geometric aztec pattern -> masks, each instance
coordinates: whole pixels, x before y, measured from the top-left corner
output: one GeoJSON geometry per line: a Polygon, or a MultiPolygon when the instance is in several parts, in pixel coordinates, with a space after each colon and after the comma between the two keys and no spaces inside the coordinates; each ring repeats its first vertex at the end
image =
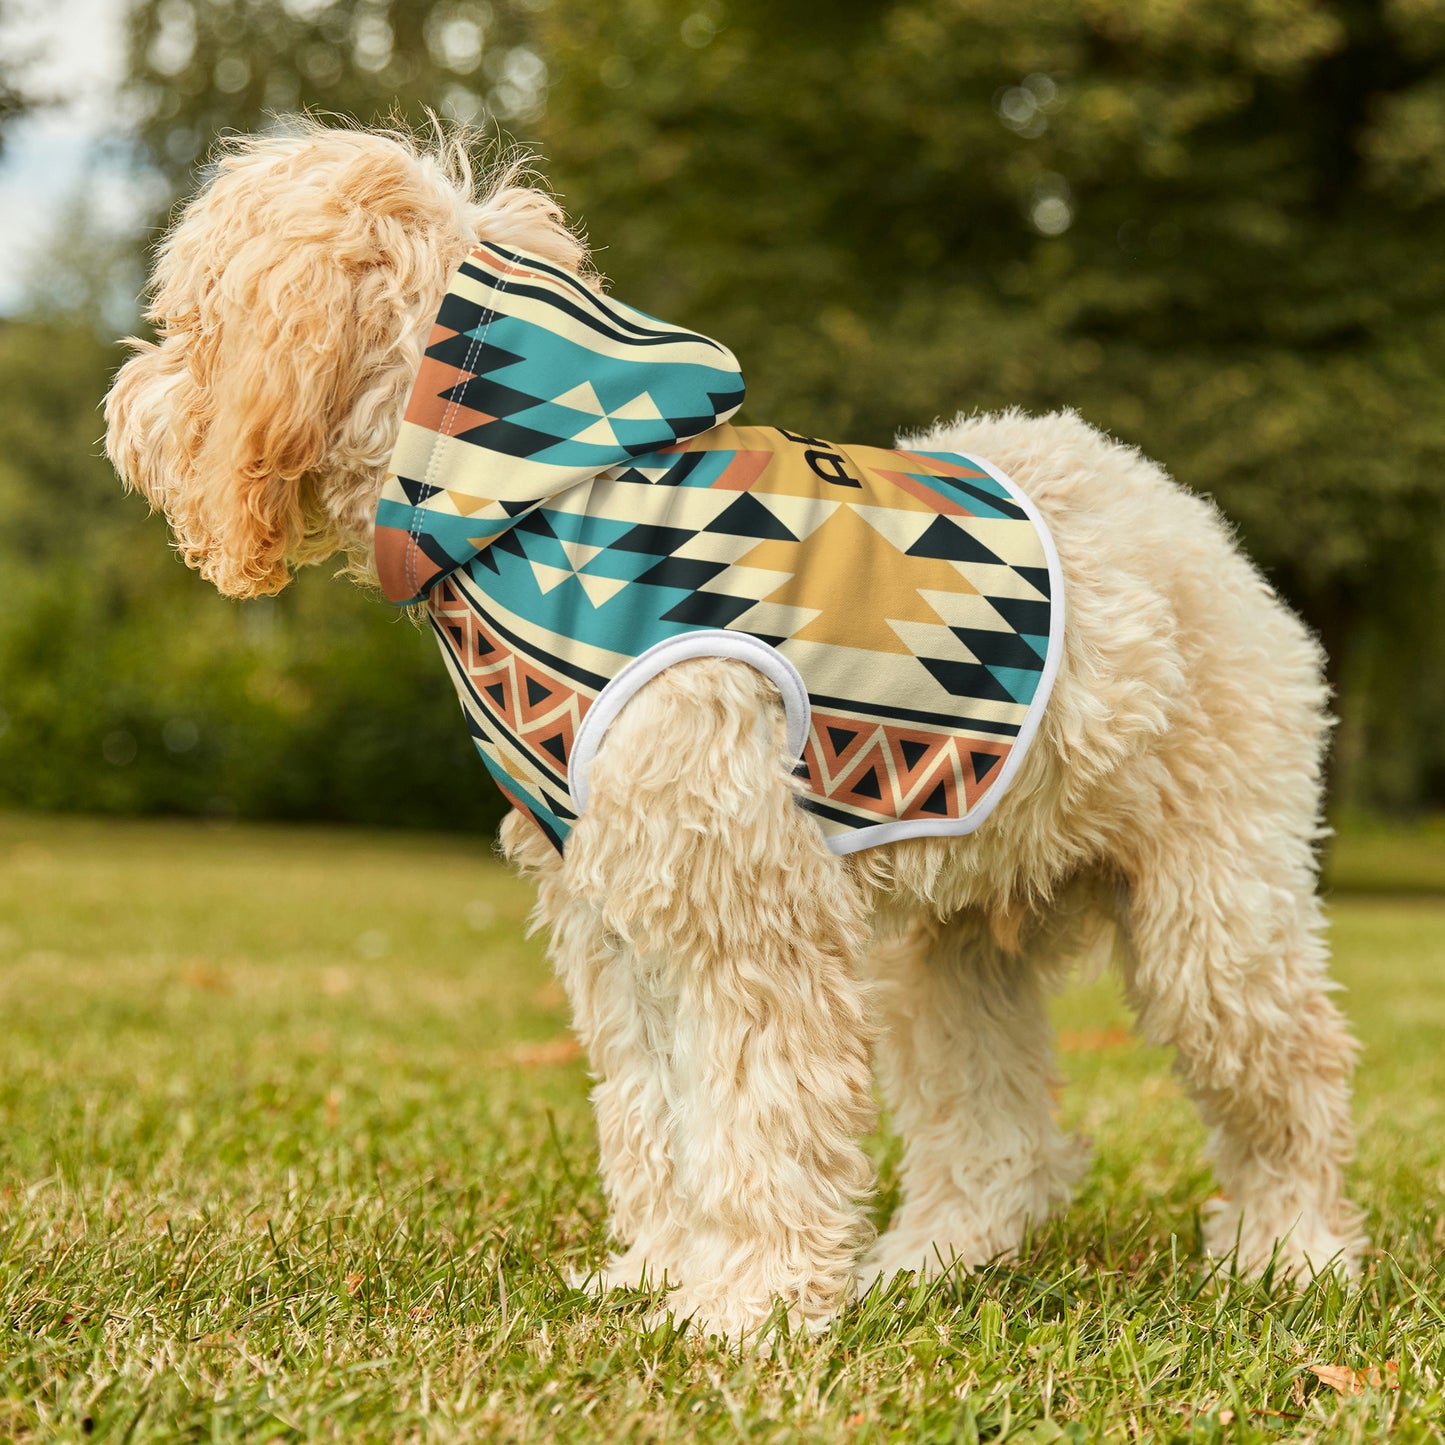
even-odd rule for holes
{"type": "Polygon", "coordinates": [[[743,633],[775,649],[802,677],[812,707],[798,773],[830,846],[842,853],[902,835],[970,831],[997,800],[1037,722],[1062,642],[1058,566],[1040,520],[1017,491],[985,463],[963,455],[842,446],[778,430],[727,424],[743,395],[735,360],[719,344],[600,297],[538,257],[482,245],[452,281],[412,394],[377,519],[377,565],[388,594],[401,603],[425,598],[474,740],[499,787],[561,847],[577,815],[568,770],[585,716],[630,660],[692,632],[743,633]]]}
{"type": "Polygon", "coordinates": [[[557,799],[566,795],[566,771],[577,729],[591,699],[520,656],[486,626],[482,618],[450,581],[444,580],[435,587],[430,604],[431,619],[451,668],[475,742],[501,790],[515,805],[532,812],[539,803],[552,816],[572,818],[569,808],[557,799]],[[510,764],[492,740],[499,737],[517,739],[522,761],[510,764]]]}

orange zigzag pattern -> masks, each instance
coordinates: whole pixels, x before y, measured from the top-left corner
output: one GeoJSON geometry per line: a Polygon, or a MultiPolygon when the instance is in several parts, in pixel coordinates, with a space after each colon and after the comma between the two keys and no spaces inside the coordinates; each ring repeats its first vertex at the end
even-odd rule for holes
{"type": "Polygon", "coordinates": [[[811,789],[830,803],[886,818],[910,819],[957,818],[972,809],[999,775],[1013,745],[1007,740],[958,738],[955,734],[863,722],[853,718],[814,711],[804,753],[811,789]],[[961,791],[964,807],[957,807],[961,791]]]}
{"type": "Polygon", "coordinates": [[[531,660],[512,651],[447,582],[433,594],[432,611],[479,696],[501,725],[522,744],[541,769],[561,779],[571,755],[577,729],[592,700],[531,660]]]}

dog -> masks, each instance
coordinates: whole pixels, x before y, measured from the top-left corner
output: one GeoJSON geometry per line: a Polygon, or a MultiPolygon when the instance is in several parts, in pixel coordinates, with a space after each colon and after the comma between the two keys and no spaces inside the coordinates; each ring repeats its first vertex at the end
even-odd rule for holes
{"type": "MultiPolygon", "coordinates": [[[[1029,743],[982,824],[838,847],[803,762],[788,675],[744,654],[674,655],[639,681],[594,734],[583,805],[537,791],[506,742],[479,737],[493,771],[519,802],[501,828],[502,852],[537,881],[538,909],[590,1068],[613,1252],[589,1277],[592,1288],[665,1284],[662,1313],[734,1342],[760,1333],[781,1303],[794,1328],[822,1330],[858,1290],[901,1273],[973,1268],[1015,1253],[1027,1229],[1067,1201],[1087,1158],[1053,1119],[1047,994],[1079,957],[1111,946],[1145,1039],[1174,1048],[1179,1073],[1211,1130],[1211,1158],[1224,1195],[1205,1215],[1204,1246],[1248,1274],[1354,1273],[1365,1241],[1342,1179],[1352,1148],[1349,1090],[1355,1047],[1332,998],[1316,883],[1327,700],[1318,645],[1241,553],[1214,507],[1069,412],[1036,417],[1010,412],[958,417],[879,456],[976,463],[1037,519],[1066,613],[1029,743]],[[875,1064],[903,1149],[898,1212],[876,1239],[869,1220],[875,1064]]],[[[365,585],[390,568],[395,600],[427,599],[441,628],[458,578],[426,536],[408,536],[435,491],[400,492],[406,436],[447,388],[419,386],[453,334],[437,318],[456,276],[481,257],[633,340],[653,320],[609,300],[555,201],[513,168],[478,181],[459,142],[302,123],[281,134],[230,140],[158,250],[149,310],[156,341],[136,341],[106,400],[107,450],[121,478],[166,515],[182,558],[229,597],[277,593],[298,567],[337,557],[365,585]]],[[[850,472],[852,452],[783,432],[825,472],[850,472]]],[[[965,475],[923,475],[931,499],[965,475]]],[[[660,323],[666,346],[708,342],[660,323]]]]}

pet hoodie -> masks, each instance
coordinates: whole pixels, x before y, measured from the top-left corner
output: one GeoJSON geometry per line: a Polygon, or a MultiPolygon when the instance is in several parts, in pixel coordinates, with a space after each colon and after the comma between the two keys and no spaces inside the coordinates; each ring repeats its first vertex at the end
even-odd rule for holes
{"type": "Polygon", "coordinates": [[[673,662],[710,655],[744,660],[777,684],[807,805],[836,854],[910,836],[970,833],[1001,797],[1037,728],[1062,651],[1063,602],[1057,553],[1034,506],[988,461],[958,454],[843,446],[782,430],[729,424],[745,393],[737,361],[724,346],[599,295],[548,261],[491,243],[478,245],[450,282],[408,402],[376,517],[375,558],[385,594],[401,606],[424,601],[482,760],[506,796],[533,818],[559,850],[587,801],[588,770],[608,727],[638,688],[673,662]]]}

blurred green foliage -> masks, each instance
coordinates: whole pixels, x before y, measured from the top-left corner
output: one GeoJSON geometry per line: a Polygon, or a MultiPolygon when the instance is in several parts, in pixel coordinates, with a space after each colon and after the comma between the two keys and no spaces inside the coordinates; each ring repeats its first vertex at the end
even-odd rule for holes
{"type": "MultiPolygon", "coordinates": [[[[20,72],[23,67],[24,57],[13,52],[10,46],[0,53],[0,155],[3,155],[5,127],[34,107],[34,99],[21,83],[20,72]]],[[[14,7],[9,0],[0,0],[0,25],[6,24],[11,18],[14,7]]]]}
{"type": "MultiPolygon", "coordinates": [[[[720,336],[741,356],[750,385],[749,418],[874,443],[962,409],[1073,406],[1217,500],[1276,584],[1325,639],[1339,696],[1335,791],[1349,805],[1398,809],[1445,803],[1445,653],[1434,635],[1445,592],[1445,4],[1440,0],[684,0],[142,0],[133,8],[130,103],[140,161],[182,195],[214,135],[298,106],[420,124],[424,105],[538,146],[547,179],[590,235],[601,268],[630,303],[720,336]]],[[[226,605],[182,571],[95,454],[96,405],[113,362],[77,306],[0,329],[0,548],[10,604],[0,622],[0,800],[37,805],[469,822],[496,815],[426,638],[339,583],[311,576],[271,604],[226,605]]]]}
{"type": "Polygon", "coordinates": [[[0,328],[0,394],[7,398],[0,464],[0,566],[7,602],[0,618],[0,802],[34,807],[121,813],[150,812],[486,827],[503,811],[488,786],[457,787],[477,769],[454,695],[430,637],[403,615],[314,570],[279,598],[241,605],[221,598],[182,565],[170,548],[163,522],[123,495],[99,449],[99,399],[107,386],[114,353],[80,325],[21,321],[0,328]]]}

